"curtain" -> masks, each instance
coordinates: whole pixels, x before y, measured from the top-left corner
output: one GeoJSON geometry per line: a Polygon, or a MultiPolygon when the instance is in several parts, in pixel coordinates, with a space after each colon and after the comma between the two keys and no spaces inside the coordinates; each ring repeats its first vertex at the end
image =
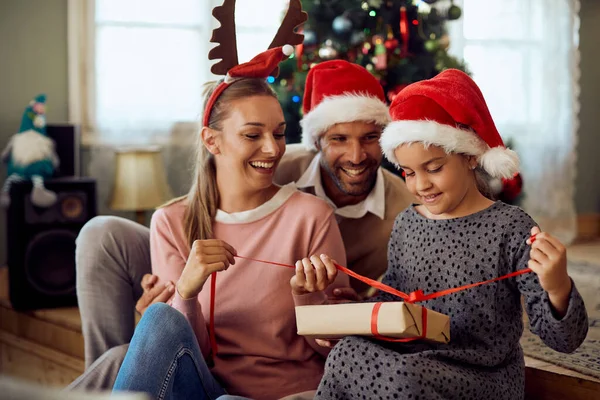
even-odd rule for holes
{"type": "Polygon", "coordinates": [[[567,244],[572,242],[577,233],[574,197],[576,155],[575,150],[578,125],[579,63],[578,38],[580,5],[578,0],[454,0],[464,10],[461,19],[449,23],[450,52],[465,60],[473,78],[481,88],[497,126],[506,143],[510,143],[520,156],[525,195],[520,204],[540,225],[542,229],[551,232],[567,244]]]}

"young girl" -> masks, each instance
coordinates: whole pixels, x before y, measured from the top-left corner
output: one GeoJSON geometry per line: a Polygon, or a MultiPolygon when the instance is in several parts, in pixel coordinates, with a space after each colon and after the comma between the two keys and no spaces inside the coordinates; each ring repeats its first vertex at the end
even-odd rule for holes
{"type": "MultiPolygon", "coordinates": [[[[587,333],[587,317],[583,301],[566,271],[566,249],[557,239],[539,229],[522,209],[487,199],[484,183],[486,177],[510,178],[518,171],[518,159],[515,153],[504,147],[479,88],[466,74],[456,70],[447,70],[431,80],[416,83],[403,90],[394,100],[389,111],[394,121],[384,130],[381,142],[385,156],[405,172],[407,186],[423,205],[411,206],[397,217],[388,248],[388,270],[382,282],[406,293],[421,289],[427,293],[487,280],[529,267],[533,272],[419,303],[426,308],[448,315],[451,322],[451,339],[449,344],[436,344],[419,341],[395,343],[364,337],[347,337],[337,344],[329,355],[316,398],[323,399],[379,398],[384,399],[521,399],[524,394],[524,357],[519,342],[523,329],[522,309],[520,299],[523,294],[532,330],[550,347],[560,352],[572,352],[581,344],[587,333]]],[[[370,301],[402,301],[383,293],[370,301]]]]}

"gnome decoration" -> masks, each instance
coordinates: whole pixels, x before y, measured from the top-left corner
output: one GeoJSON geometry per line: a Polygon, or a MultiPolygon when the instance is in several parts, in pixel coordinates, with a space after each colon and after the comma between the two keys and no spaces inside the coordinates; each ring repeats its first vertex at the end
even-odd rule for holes
{"type": "Polygon", "coordinates": [[[59,164],[59,160],[56,154],[54,141],[46,136],[46,125],[45,110],[46,96],[42,93],[29,103],[24,112],[19,133],[12,136],[2,154],[2,161],[8,163],[8,173],[6,181],[0,194],[0,206],[7,208],[10,204],[10,188],[12,183],[27,180],[32,180],[33,188],[31,195],[31,202],[38,207],[45,208],[55,204],[57,197],[55,193],[45,188],[44,179],[52,177],[55,169],[59,164]]]}

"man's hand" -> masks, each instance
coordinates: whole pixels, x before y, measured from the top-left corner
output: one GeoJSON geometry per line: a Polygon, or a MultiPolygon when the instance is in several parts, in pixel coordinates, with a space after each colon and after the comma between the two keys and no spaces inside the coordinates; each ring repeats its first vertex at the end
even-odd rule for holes
{"type": "Polygon", "coordinates": [[[361,300],[358,294],[353,288],[349,287],[341,287],[333,289],[333,295],[328,297],[329,304],[337,304],[344,303],[357,302],[361,300]]]}
{"type": "Polygon", "coordinates": [[[175,288],[174,284],[170,281],[167,282],[163,285],[157,285],[158,280],[158,276],[150,274],[145,274],[142,279],[141,285],[143,290],[143,294],[137,302],[136,305],[136,309],[142,316],[150,305],[161,302],[166,303],[172,298],[175,288]]]}

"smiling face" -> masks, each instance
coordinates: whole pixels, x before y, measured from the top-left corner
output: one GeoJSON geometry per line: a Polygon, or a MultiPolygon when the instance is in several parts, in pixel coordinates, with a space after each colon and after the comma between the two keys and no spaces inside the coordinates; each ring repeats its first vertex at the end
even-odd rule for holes
{"type": "Polygon", "coordinates": [[[406,185],[410,192],[415,195],[429,213],[429,217],[439,219],[447,219],[470,214],[474,204],[481,201],[484,197],[477,189],[474,171],[476,160],[472,157],[452,153],[448,154],[441,148],[437,146],[430,146],[426,148],[422,143],[403,144],[393,151],[400,166],[405,171],[406,185]]]}
{"type": "Polygon", "coordinates": [[[324,188],[329,198],[339,207],[350,204],[355,204],[365,199],[376,184],[377,172],[382,160],[382,152],[379,144],[382,128],[376,124],[359,121],[337,124],[332,127],[319,139],[318,143],[321,154],[321,169],[324,188]]]}
{"type": "Polygon", "coordinates": [[[215,157],[215,163],[218,175],[225,171],[228,183],[237,187],[242,191],[251,192],[271,187],[274,173],[277,166],[285,151],[285,121],[281,107],[276,97],[263,95],[249,97],[233,101],[228,104],[229,110],[227,117],[223,120],[220,131],[211,130],[214,135],[214,141],[209,139],[209,145],[215,157]]]}

